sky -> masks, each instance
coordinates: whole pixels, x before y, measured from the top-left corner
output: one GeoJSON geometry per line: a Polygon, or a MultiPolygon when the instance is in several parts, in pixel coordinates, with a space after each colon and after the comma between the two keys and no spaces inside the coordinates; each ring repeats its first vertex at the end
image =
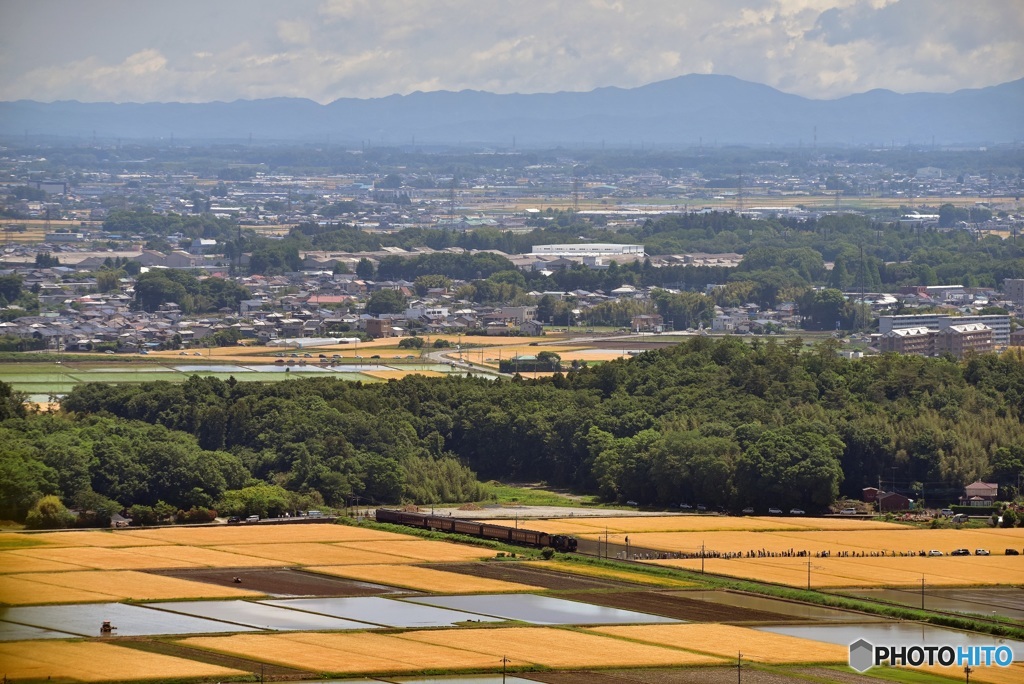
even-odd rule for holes
{"type": "Polygon", "coordinates": [[[474,89],[502,93],[585,91],[604,86],[633,87],[691,73],[726,74],[811,98],[830,99],[881,87],[899,92],[945,92],[993,85],[1024,77],[1024,2],[1019,0],[0,0],[0,100],[32,99],[129,102],[178,101],[193,102],[299,96],[325,103],[344,97],[380,97],[417,91],[474,89]]]}

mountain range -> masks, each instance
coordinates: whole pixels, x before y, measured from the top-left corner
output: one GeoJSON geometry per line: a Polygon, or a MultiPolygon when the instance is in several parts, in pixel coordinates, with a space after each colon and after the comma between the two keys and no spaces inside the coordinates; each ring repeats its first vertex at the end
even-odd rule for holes
{"type": "Polygon", "coordinates": [[[945,93],[909,93],[875,90],[830,100],[813,100],[729,76],[692,74],[633,88],[606,87],[584,92],[500,94],[472,90],[423,92],[369,99],[343,98],[324,105],[307,99],[285,98],[199,103],[85,103],[74,101],[43,103],[31,101],[0,102],[0,135],[198,140],[329,141],[341,144],[483,144],[510,147],[623,145],[802,144],[994,144],[1024,139],[1024,79],[989,87],[945,93]]]}

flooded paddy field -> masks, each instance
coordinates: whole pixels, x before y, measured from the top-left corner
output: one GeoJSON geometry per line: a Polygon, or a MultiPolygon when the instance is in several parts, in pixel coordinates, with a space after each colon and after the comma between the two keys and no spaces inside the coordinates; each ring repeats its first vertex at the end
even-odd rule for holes
{"type": "MultiPolygon", "coordinates": [[[[1016,622],[1024,622],[1024,592],[1017,588],[990,587],[982,588],[926,588],[924,595],[925,609],[947,612],[969,613],[990,618],[994,614],[1011,619],[1016,622]]],[[[922,602],[922,592],[909,589],[850,589],[841,593],[852,596],[901,604],[919,608],[922,602]]]]}
{"type": "Polygon", "coordinates": [[[109,621],[115,629],[114,636],[138,636],[184,634],[199,634],[256,631],[255,628],[231,624],[193,616],[162,612],[136,605],[116,603],[85,604],[0,608],[0,620],[88,637],[101,636],[100,628],[103,621],[109,621]]]}
{"type": "MultiPolygon", "coordinates": [[[[276,631],[296,631],[363,629],[373,626],[366,623],[297,610],[292,610],[286,607],[255,602],[232,600],[225,601],[192,601],[149,603],[143,606],[153,609],[215,620],[245,626],[276,631]]],[[[300,599],[297,601],[307,601],[311,599],[300,599]]]]}
{"type": "Polygon", "coordinates": [[[292,600],[268,600],[261,603],[369,623],[377,626],[411,628],[430,627],[448,627],[467,622],[503,622],[502,618],[487,616],[437,607],[375,597],[355,597],[349,598],[296,599],[292,600]]]}
{"type": "Polygon", "coordinates": [[[783,613],[725,604],[688,597],[690,593],[705,593],[684,591],[678,592],[636,591],[632,592],[595,592],[559,594],[560,598],[583,601],[609,607],[654,614],[677,620],[693,622],[779,622],[794,619],[783,613]]]}
{"type": "Polygon", "coordinates": [[[398,588],[318,574],[287,568],[249,568],[205,569],[160,570],[153,573],[177,578],[202,582],[228,587],[242,587],[276,597],[331,596],[373,596],[395,593],[409,593],[398,588]],[[236,577],[242,580],[241,584],[233,582],[236,577]]]}
{"type": "Polygon", "coordinates": [[[593,589],[621,589],[638,588],[642,586],[622,580],[614,580],[576,575],[565,572],[551,571],[516,562],[488,563],[456,563],[430,566],[436,569],[478,577],[512,582],[555,590],[579,591],[593,589]]]}
{"type": "Polygon", "coordinates": [[[530,594],[493,594],[487,595],[442,596],[410,598],[407,601],[530,623],[536,625],[586,625],[672,623],[677,621],[667,617],[580,602],[530,594]]]}
{"type": "Polygon", "coordinates": [[[0,620],[0,641],[17,641],[41,639],[62,638],[69,638],[77,636],[69,633],[24,625],[0,620]]]}

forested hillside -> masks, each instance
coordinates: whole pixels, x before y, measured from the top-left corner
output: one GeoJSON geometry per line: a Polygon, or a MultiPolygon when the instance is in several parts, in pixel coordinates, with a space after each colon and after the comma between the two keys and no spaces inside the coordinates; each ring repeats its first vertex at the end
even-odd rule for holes
{"type": "Polygon", "coordinates": [[[841,494],[858,495],[862,486],[894,481],[903,489],[950,492],[979,477],[1015,485],[1024,464],[1024,363],[1020,355],[982,356],[965,361],[889,355],[850,362],[837,357],[829,343],[803,353],[799,342],[695,338],[679,346],[535,381],[411,377],[386,383],[365,384],[318,378],[263,384],[192,378],[183,384],[80,385],[63,401],[64,414],[25,415],[6,386],[0,469],[3,516],[21,519],[39,495],[56,494],[69,504],[110,499],[122,506],[163,504],[185,510],[238,500],[239,490],[263,483],[340,506],[355,495],[372,502],[476,500],[482,493],[470,469],[482,479],[540,480],[600,493],[606,499],[664,505],[688,501],[733,508],[779,506],[820,510],[841,494]]]}

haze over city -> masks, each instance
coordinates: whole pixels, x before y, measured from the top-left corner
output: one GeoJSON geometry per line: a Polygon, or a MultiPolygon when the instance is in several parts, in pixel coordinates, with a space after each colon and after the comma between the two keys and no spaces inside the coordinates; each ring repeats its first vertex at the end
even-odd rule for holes
{"type": "Polygon", "coordinates": [[[0,100],[151,102],[166,101],[196,102],[298,96],[324,103],[343,97],[378,97],[422,91],[474,89],[500,93],[584,91],[607,86],[629,88],[690,73],[730,75],[810,98],[834,98],[878,88],[904,92],[944,92],[994,85],[1022,77],[1024,12],[1018,3],[995,0],[970,2],[911,0],[886,1],[748,0],[614,2],[606,0],[500,2],[387,0],[300,0],[284,3],[264,0],[182,1],[171,3],[142,3],[125,0],[4,2],[0,15],[0,100]]]}

